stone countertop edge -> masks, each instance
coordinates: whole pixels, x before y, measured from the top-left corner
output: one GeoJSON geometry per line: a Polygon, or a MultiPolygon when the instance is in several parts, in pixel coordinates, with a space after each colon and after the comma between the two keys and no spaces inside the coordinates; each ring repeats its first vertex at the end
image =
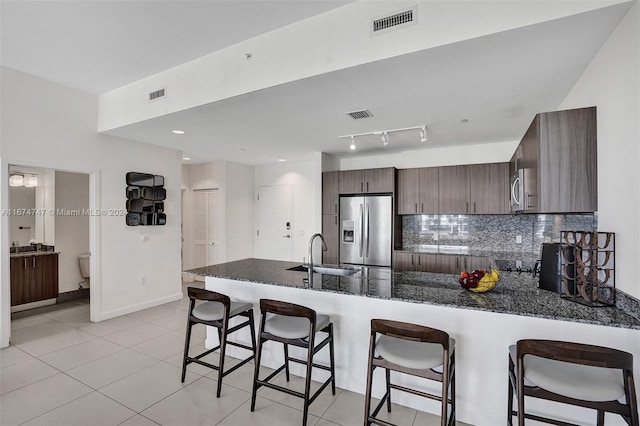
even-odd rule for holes
{"type": "Polygon", "coordinates": [[[34,251],[30,252],[12,253],[11,252],[10,257],[11,258],[23,257],[34,256],[39,256],[56,254],[60,254],[62,252],[54,251],[34,251]]]}
{"type": "Polygon", "coordinates": [[[314,288],[308,288],[302,281],[308,273],[286,270],[300,263],[250,258],[232,262],[192,269],[184,272],[202,276],[320,291],[364,297],[425,304],[461,309],[467,309],[555,320],[640,330],[640,301],[619,290],[616,299],[616,307],[591,307],[560,298],[559,294],[538,289],[531,274],[503,273],[496,289],[486,293],[474,293],[463,289],[457,284],[455,275],[418,272],[394,272],[384,268],[365,268],[367,277],[362,277],[360,272],[351,277],[343,277],[314,274],[314,288]],[[395,291],[390,295],[376,293],[379,289],[395,291]],[[365,281],[367,290],[362,289],[365,281]]]}

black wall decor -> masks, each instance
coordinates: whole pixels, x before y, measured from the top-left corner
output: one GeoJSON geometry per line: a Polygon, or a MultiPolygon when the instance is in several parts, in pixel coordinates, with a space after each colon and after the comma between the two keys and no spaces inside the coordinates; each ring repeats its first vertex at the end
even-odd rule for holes
{"type": "Polygon", "coordinates": [[[166,225],[166,215],[164,212],[164,201],[166,197],[166,191],[164,188],[164,178],[163,176],[137,172],[128,172],[126,175],[126,195],[127,199],[126,204],[127,213],[126,218],[126,223],[128,226],[149,225],[166,225]]]}

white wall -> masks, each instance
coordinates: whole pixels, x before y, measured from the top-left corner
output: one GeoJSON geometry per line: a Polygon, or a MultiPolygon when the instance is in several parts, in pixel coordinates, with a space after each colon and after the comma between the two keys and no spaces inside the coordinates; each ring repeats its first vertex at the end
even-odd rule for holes
{"type": "Polygon", "coordinates": [[[616,232],[616,287],[630,294],[640,298],[640,284],[637,279],[637,270],[640,259],[638,244],[640,240],[640,174],[638,166],[640,158],[640,4],[636,2],[624,20],[577,82],[558,108],[566,109],[593,105],[597,106],[598,167],[598,226],[601,231],[616,232]]]}
{"type": "MultiPolygon", "coordinates": [[[[72,215],[56,214],[55,219],[56,235],[55,248],[58,253],[59,287],[59,293],[77,290],[79,284],[83,279],[80,273],[78,255],[90,252],[89,221],[89,216],[82,213],[78,215],[72,215]]],[[[82,211],[89,209],[89,174],[62,172],[55,172],[55,182],[56,210],[82,211]]],[[[90,286],[88,282],[83,284],[84,289],[90,286]]]]}
{"type": "MultiPolygon", "coordinates": [[[[93,282],[91,293],[91,320],[98,321],[175,300],[181,299],[180,248],[180,207],[181,155],[177,151],[127,140],[96,134],[97,110],[97,98],[11,69],[1,68],[2,138],[0,148],[0,209],[8,209],[8,164],[17,164],[90,174],[90,208],[121,209],[125,202],[125,175],[129,170],[165,175],[167,225],[150,227],[127,227],[123,216],[90,216],[93,282]],[[141,240],[143,235],[150,237],[147,242],[141,240]],[[142,277],[146,278],[146,285],[142,284],[142,277]]],[[[7,216],[2,216],[0,230],[0,271],[1,276],[0,309],[0,346],[8,345],[10,332],[8,255],[9,239],[7,216]]]]}
{"type": "Polygon", "coordinates": [[[220,261],[225,262],[252,257],[254,252],[254,171],[254,167],[225,161],[216,161],[208,163],[183,166],[183,188],[185,189],[186,215],[183,219],[183,223],[185,231],[185,269],[195,268],[194,233],[192,216],[193,210],[193,191],[208,189],[218,189],[219,193],[221,241],[220,261]]]}
{"type": "MultiPolygon", "coordinates": [[[[299,261],[308,256],[308,240],[314,233],[321,232],[321,154],[317,154],[316,159],[308,161],[274,164],[276,165],[255,166],[255,191],[257,195],[259,186],[265,186],[281,184],[290,184],[293,189],[292,250],[292,261],[299,261]]],[[[256,202],[254,229],[258,228],[258,215],[256,202]]],[[[259,246],[256,239],[255,247],[259,246]]]]}

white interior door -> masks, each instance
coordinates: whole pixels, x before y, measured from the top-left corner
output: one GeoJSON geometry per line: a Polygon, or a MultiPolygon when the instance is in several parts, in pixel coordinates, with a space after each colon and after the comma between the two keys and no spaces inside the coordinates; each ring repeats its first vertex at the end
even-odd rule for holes
{"type": "Polygon", "coordinates": [[[213,265],[221,262],[221,255],[220,220],[219,191],[215,189],[213,190],[200,190],[194,191],[194,223],[195,259],[196,267],[201,267],[209,265],[213,265]]]}
{"type": "Polygon", "coordinates": [[[257,257],[267,259],[292,261],[292,238],[293,234],[292,211],[292,189],[291,185],[274,185],[272,186],[263,186],[259,187],[258,203],[259,214],[258,243],[258,252],[257,257]]]}

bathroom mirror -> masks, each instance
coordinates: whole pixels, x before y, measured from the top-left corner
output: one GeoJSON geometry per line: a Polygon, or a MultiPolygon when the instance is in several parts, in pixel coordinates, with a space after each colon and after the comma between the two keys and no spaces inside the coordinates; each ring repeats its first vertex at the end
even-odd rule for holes
{"type": "Polygon", "coordinates": [[[9,231],[10,243],[15,242],[20,246],[25,246],[33,242],[38,242],[49,245],[54,245],[55,228],[53,215],[47,213],[55,210],[55,170],[35,168],[25,166],[9,165],[9,175],[17,173],[33,178],[26,187],[27,179],[23,179],[20,185],[13,186],[9,185],[9,208],[11,214],[9,218],[9,231]]]}

